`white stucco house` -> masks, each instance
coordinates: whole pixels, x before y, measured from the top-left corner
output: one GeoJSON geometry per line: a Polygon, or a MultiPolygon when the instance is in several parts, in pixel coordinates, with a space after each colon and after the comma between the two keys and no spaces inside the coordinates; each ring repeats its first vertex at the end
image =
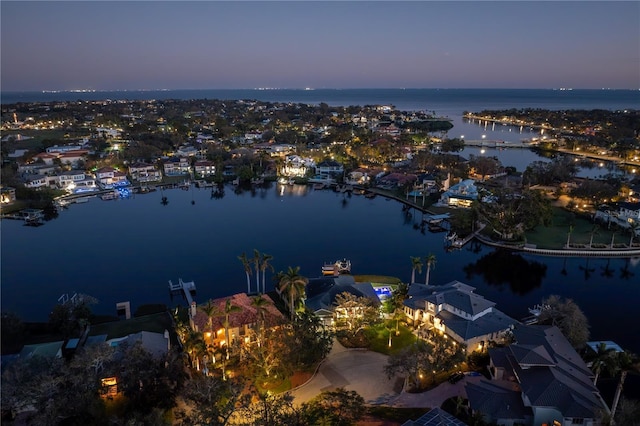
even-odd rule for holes
{"type": "Polygon", "coordinates": [[[500,342],[504,340],[507,332],[513,328],[519,322],[495,308],[495,303],[474,292],[475,288],[458,281],[453,281],[444,285],[427,285],[416,283],[412,283],[409,288],[408,297],[404,302],[404,313],[413,325],[422,329],[430,329],[446,335],[459,343],[466,345],[468,352],[485,349],[490,341],[500,342]]]}

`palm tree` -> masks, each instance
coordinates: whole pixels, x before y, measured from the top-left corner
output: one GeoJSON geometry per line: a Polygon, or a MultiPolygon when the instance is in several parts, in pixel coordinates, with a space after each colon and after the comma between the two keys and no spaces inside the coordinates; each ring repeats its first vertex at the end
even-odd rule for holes
{"type": "Polygon", "coordinates": [[[261,344],[262,332],[264,328],[265,318],[267,311],[268,302],[265,298],[260,295],[252,297],[251,302],[251,306],[255,308],[258,319],[258,324],[257,341],[259,347],[261,344]]]}
{"type": "Polygon", "coordinates": [[[268,262],[274,258],[270,255],[263,252],[260,259],[260,263],[259,267],[262,274],[262,293],[265,294],[266,292],[266,281],[265,277],[266,273],[266,270],[269,269],[273,272],[274,270],[273,266],[268,262]]]}
{"type": "Polygon", "coordinates": [[[227,299],[225,305],[224,311],[224,315],[225,319],[223,325],[225,329],[225,341],[226,355],[226,359],[229,359],[229,347],[231,343],[230,341],[229,332],[230,320],[229,322],[230,314],[241,311],[241,308],[231,303],[231,299],[227,299]]]}
{"type": "Polygon", "coordinates": [[[198,371],[199,369],[199,358],[207,352],[206,344],[204,340],[201,332],[191,331],[186,337],[183,343],[184,347],[186,351],[190,357],[190,361],[195,360],[195,366],[198,371]]]}
{"type": "Polygon", "coordinates": [[[308,283],[308,278],[299,275],[300,266],[296,267],[289,267],[287,272],[281,275],[279,286],[280,291],[288,293],[289,297],[289,307],[291,318],[293,322],[295,310],[294,301],[300,299],[304,296],[305,287],[308,283]]]}
{"type": "Polygon", "coordinates": [[[249,262],[249,259],[247,258],[245,253],[243,252],[238,258],[243,264],[243,266],[245,270],[247,282],[247,293],[249,294],[251,293],[250,288],[250,282],[251,266],[249,262]]]}
{"type": "Polygon", "coordinates": [[[599,226],[598,224],[594,224],[591,231],[590,235],[589,248],[591,248],[594,235],[597,234],[598,234],[599,226]]]}
{"type": "Polygon", "coordinates": [[[612,236],[610,246],[611,249],[615,248],[614,247],[614,240],[616,232],[615,228],[613,232],[612,231],[612,236]]]}
{"type": "Polygon", "coordinates": [[[215,316],[217,309],[216,305],[215,305],[209,300],[206,305],[202,306],[202,305],[198,306],[198,310],[199,308],[207,317],[207,324],[209,328],[209,332],[213,333],[212,324],[212,320],[213,316],[215,316]]]}
{"type": "Polygon", "coordinates": [[[436,258],[435,254],[429,253],[429,255],[425,258],[426,264],[426,275],[425,284],[429,286],[430,272],[431,268],[436,266],[434,266],[436,262],[436,258]]]}
{"type": "Polygon", "coordinates": [[[600,342],[596,348],[596,352],[595,357],[592,362],[592,367],[594,371],[595,375],[594,380],[594,386],[597,386],[597,382],[599,377],[600,372],[604,369],[610,370],[613,368],[613,364],[615,360],[613,353],[614,353],[612,348],[607,348],[607,344],[604,342],[600,342]]]}
{"type": "Polygon", "coordinates": [[[612,404],[611,413],[611,419],[615,419],[615,414],[618,404],[628,372],[633,370],[638,371],[640,364],[636,356],[626,351],[617,353],[617,366],[621,373],[612,404]]]}
{"type": "Polygon", "coordinates": [[[421,273],[422,267],[422,262],[420,257],[410,257],[412,264],[412,269],[411,280],[410,284],[415,282],[415,276],[416,270],[420,273],[421,273]]]}
{"type": "Polygon", "coordinates": [[[251,260],[254,264],[256,276],[256,293],[260,293],[260,266],[261,254],[256,248],[252,251],[254,252],[254,256],[251,260]]]}

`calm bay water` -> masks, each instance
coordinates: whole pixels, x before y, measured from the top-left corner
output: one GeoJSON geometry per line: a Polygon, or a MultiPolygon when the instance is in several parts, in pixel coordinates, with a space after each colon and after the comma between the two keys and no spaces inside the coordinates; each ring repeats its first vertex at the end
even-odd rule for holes
{"type": "MultiPolygon", "coordinates": [[[[266,189],[237,193],[229,186],[223,199],[213,199],[209,190],[168,190],[169,205],[160,205],[160,192],[136,196],[130,200],[106,201],[93,199],[88,203],[74,205],[40,228],[25,227],[19,221],[2,221],[1,256],[2,311],[14,311],[29,320],[46,320],[49,311],[63,293],[83,292],[101,300],[95,311],[114,315],[116,302],[130,300],[133,308],[145,303],[165,303],[172,306],[180,301],[170,299],[167,289],[168,280],[194,280],[198,288],[198,301],[246,290],[245,272],[237,256],[244,252],[251,256],[254,249],[271,254],[276,271],[299,265],[304,276],[318,277],[323,262],[345,257],[352,259],[354,273],[393,275],[409,281],[411,270],[410,257],[436,253],[437,263],[431,274],[431,282],[440,285],[456,279],[477,287],[477,292],[498,303],[498,308],[517,319],[527,315],[527,309],[552,293],[573,298],[589,317],[593,339],[609,339],[640,353],[640,325],[636,307],[640,296],[640,269],[637,259],[566,259],[504,254],[482,246],[469,246],[460,251],[448,253],[443,249],[443,234],[423,233],[413,225],[421,220],[419,212],[408,218],[398,203],[380,198],[371,200],[298,186],[284,188],[274,185],[266,189]]],[[[2,93],[2,103],[63,100],[134,99],[243,99],[337,105],[393,104],[400,110],[427,110],[454,120],[449,137],[517,141],[538,135],[502,125],[493,129],[462,122],[462,111],[517,108],[574,109],[640,109],[640,92],[628,90],[546,90],[426,89],[324,90],[199,90],[63,93],[2,93]]],[[[487,150],[484,155],[497,155],[505,165],[514,165],[520,171],[539,156],[524,150],[487,150]]],[[[462,155],[479,154],[475,148],[467,148],[462,155]]]]}
{"type": "MultiPolygon", "coordinates": [[[[198,289],[197,300],[201,301],[247,290],[244,268],[237,257],[243,252],[252,257],[253,249],[274,255],[272,263],[276,271],[299,265],[304,276],[318,277],[323,262],[345,257],[352,261],[354,274],[378,274],[396,276],[408,282],[411,275],[411,256],[437,255],[437,263],[431,274],[431,283],[438,284],[459,280],[476,287],[478,293],[498,303],[498,308],[517,319],[528,315],[527,309],[552,293],[573,298],[590,318],[593,339],[610,339],[639,352],[640,324],[637,320],[637,302],[640,298],[640,267],[637,259],[564,259],[502,253],[481,245],[470,245],[459,251],[447,252],[443,244],[443,234],[419,230],[422,213],[413,211],[407,216],[398,202],[379,197],[372,199],[326,191],[315,191],[305,186],[282,186],[273,183],[270,187],[240,192],[228,186],[222,199],[212,198],[210,189],[164,190],[170,204],[161,206],[161,192],[139,195],[127,200],[105,201],[95,198],[88,203],[72,205],[55,219],[38,228],[28,227],[18,221],[2,220],[2,310],[15,312],[30,320],[46,320],[48,312],[62,294],[80,292],[96,296],[100,301],[95,312],[114,314],[116,302],[130,300],[134,309],[144,303],[165,303],[171,307],[183,301],[170,299],[167,288],[168,280],[194,280],[198,289]]],[[[274,288],[268,272],[268,289],[274,288]]],[[[424,280],[424,270],[417,280],[424,280]]]]}

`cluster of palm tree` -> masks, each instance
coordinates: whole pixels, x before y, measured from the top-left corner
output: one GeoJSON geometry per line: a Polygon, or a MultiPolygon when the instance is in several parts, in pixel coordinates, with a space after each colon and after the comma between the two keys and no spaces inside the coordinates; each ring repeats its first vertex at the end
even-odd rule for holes
{"type": "Polygon", "coordinates": [[[640,359],[635,355],[626,351],[619,352],[612,348],[607,346],[606,342],[600,342],[595,349],[595,354],[592,360],[591,367],[594,372],[594,384],[596,386],[601,373],[605,371],[612,375],[620,373],[619,379],[612,404],[610,418],[614,420],[626,378],[629,372],[636,372],[640,371],[640,359]]]}
{"type": "Polygon", "coordinates": [[[415,283],[415,277],[416,271],[421,274],[422,270],[422,266],[426,264],[426,273],[425,284],[429,286],[430,276],[430,272],[432,268],[435,268],[436,261],[436,257],[434,253],[430,253],[424,258],[425,262],[423,265],[421,257],[410,257],[412,264],[412,268],[411,283],[415,283]]]}
{"type": "Polygon", "coordinates": [[[273,256],[265,253],[260,253],[257,249],[253,249],[254,254],[253,258],[248,258],[244,252],[237,258],[242,262],[246,274],[247,284],[247,293],[252,295],[251,286],[251,275],[255,270],[256,282],[256,289],[255,293],[260,294],[266,294],[266,272],[269,268],[273,273],[274,269],[269,262],[273,259],[273,256]]]}

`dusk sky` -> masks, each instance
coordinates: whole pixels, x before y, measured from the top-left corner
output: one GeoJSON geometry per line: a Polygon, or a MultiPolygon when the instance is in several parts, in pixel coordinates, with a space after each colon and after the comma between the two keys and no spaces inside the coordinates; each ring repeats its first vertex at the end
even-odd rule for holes
{"type": "Polygon", "coordinates": [[[215,1],[181,2],[144,1],[140,2],[41,2],[1,0],[1,91],[90,89],[99,90],[174,89],[221,89],[266,87],[289,88],[598,88],[640,89],[640,2],[541,1],[535,2],[464,2],[460,1],[368,2],[275,2],[215,1]]]}

